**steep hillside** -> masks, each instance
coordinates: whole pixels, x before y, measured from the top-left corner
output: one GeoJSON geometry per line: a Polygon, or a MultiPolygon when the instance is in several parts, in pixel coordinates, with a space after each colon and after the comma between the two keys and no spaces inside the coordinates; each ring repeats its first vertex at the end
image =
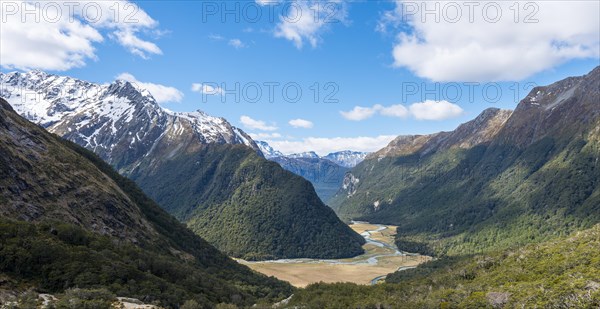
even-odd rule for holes
{"type": "Polygon", "coordinates": [[[310,183],[302,178],[282,169],[278,164],[265,160],[249,148],[238,145],[221,145],[209,144],[189,154],[175,157],[165,162],[144,161],[130,176],[149,192],[150,196],[181,220],[188,223],[190,228],[230,255],[251,259],[293,258],[310,256],[321,258],[348,257],[362,253],[363,238],[341,222],[332,210],[321,202],[310,183]]]}
{"type": "Polygon", "coordinates": [[[435,179],[438,173],[442,173],[446,170],[451,171],[457,162],[454,156],[473,148],[490,142],[491,138],[497,134],[501,127],[511,115],[510,111],[491,108],[484,111],[475,119],[459,126],[454,132],[442,132],[429,135],[399,136],[384,148],[367,156],[366,160],[346,174],[342,188],[331,202],[332,207],[339,210],[340,215],[347,219],[378,212],[393,202],[394,198],[399,194],[399,190],[422,182],[422,178],[435,179]]]}
{"type": "Polygon", "coordinates": [[[600,246],[600,226],[596,225],[591,229],[579,232],[569,237],[549,242],[484,255],[447,259],[430,262],[415,269],[401,271],[388,276],[386,283],[368,287],[351,284],[316,284],[296,292],[289,303],[289,308],[299,307],[318,308],[599,308],[600,301],[600,258],[597,251],[600,246]]]}
{"type": "Polygon", "coordinates": [[[158,201],[159,205],[187,223],[195,231],[222,250],[237,256],[262,257],[345,257],[361,253],[362,238],[342,223],[318,198],[309,183],[283,171],[278,165],[271,165],[261,156],[258,147],[246,133],[232,126],[224,119],[209,116],[199,111],[191,113],[174,113],[160,107],[149,92],[137,88],[129,82],[119,81],[106,85],[99,85],[71,78],[34,71],[27,73],[0,74],[0,94],[24,117],[43,126],[48,130],[93,151],[125,176],[133,178],[145,192],[158,201]],[[225,227],[238,232],[234,237],[218,237],[225,227]],[[239,211],[239,195],[256,197],[244,203],[243,211],[239,211]],[[262,233],[262,218],[271,218],[267,231],[262,233]],[[265,177],[262,172],[266,165],[274,176],[265,177]],[[274,237],[279,238],[275,246],[266,246],[274,237]],[[234,179],[233,171],[241,171],[245,174],[234,179]],[[304,198],[288,198],[300,192],[304,194],[304,198]],[[216,224],[201,225],[208,218],[216,224]],[[220,226],[218,222],[229,223],[228,227],[220,226]],[[180,197],[173,194],[184,191],[180,197]],[[290,233],[290,228],[296,229],[296,233],[290,233]],[[297,220],[299,225],[289,224],[297,220]],[[306,234],[301,237],[297,236],[301,232],[306,234]],[[312,220],[298,218],[320,218],[312,220]]]}
{"type": "Polygon", "coordinates": [[[478,252],[541,240],[589,227],[600,221],[600,67],[585,76],[565,79],[546,87],[537,87],[524,99],[512,113],[492,109],[486,111],[476,119],[461,126],[452,132],[444,132],[428,136],[400,137],[387,147],[372,155],[347,174],[344,187],[331,203],[342,217],[399,225],[398,244],[400,248],[438,254],[457,254],[478,252]]]}
{"type": "Polygon", "coordinates": [[[262,298],[279,298],[291,292],[290,286],[274,279],[257,274],[233,261],[187,229],[145,196],[133,182],[119,175],[92,153],[70,142],[60,139],[17,115],[6,101],[0,99],[0,241],[0,272],[16,280],[15,286],[32,285],[43,291],[58,293],[72,287],[105,287],[122,296],[130,296],[174,307],[191,298],[207,306],[223,302],[250,305],[262,298]]]}

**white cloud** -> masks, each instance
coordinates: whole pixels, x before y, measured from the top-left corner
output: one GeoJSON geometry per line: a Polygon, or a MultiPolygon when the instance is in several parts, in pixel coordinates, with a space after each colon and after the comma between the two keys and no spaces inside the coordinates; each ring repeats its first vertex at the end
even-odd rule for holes
{"type": "Polygon", "coordinates": [[[230,39],[228,43],[228,45],[229,45],[237,49],[243,48],[247,46],[239,39],[230,39]]]}
{"type": "Polygon", "coordinates": [[[161,55],[162,53],[161,49],[155,44],[151,42],[140,39],[133,30],[129,29],[123,29],[125,30],[116,31],[114,34],[120,44],[125,47],[133,54],[139,56],[144,59],[148,59],[150,54],[156,54],[161,55]]]}
{"type": "Polygon", "coordinates": [[[313,47],[316,47],[321,39],[321,33],[327,30],[331,24],[344,23],[347,21],[347,4],[342,0],[326,1],[328,2],[313,0],[293,0],[290,3],[287,15],[281,16],[275,30],[275,37],[284,38],[293,42],[298,49],[301,49],[306,41],[313,47]]]}
{"type": "Polygon", "coordinates": [[[463,114],[463,109],[459,106],[446,101],[437,101],[427,100],[420,103],[415,103],[410,105],[409,109],[412,116],[419,120],[443,120],[457,117],[463,114]]]}
{"type": "Polygon", "coordinates": [[[214,85],[210,85],[205,83],[193,83],[191,89],[192,91],[201,93],[207,95],[222,95],[226,92],[220,87],[214,85]]]}
{"type": "Polygon", "coordinates": [[[312,122],[304,119],[293,119],[288,122],[288,123],[295,128],[311,128],[315,125],[312,122]]]}
{"type": "Polygon", "coordinates": [[[149,54],[162,54],[160,48],[155,44],[140,38],[140,33],[155,30],[158,23],[133,3],[126,1],[100,1],[96,2],[84,1],[57,2],[39,1],[16,1],[2,2],[2,24],[0,28],[0,64],[7,69],[15,68],[25,70],[33,69],[52,70],[65,70],[84,66],[88,60],[97,60],[95,44],[105,41],[102,32],[107,32],[109,37],[115,40],[132,53],[147,58],[149,54]]]}
{"type": "Polygon", "coordinates": [[[340,111],[340,114],[346,119],[354,121],[359,121],[367,119],[371,117],[377,112],[380,107],[380,105],[376,105],[372,107],[368,107],[356,106],[351,110],[346,112],[344,111],[340,111]]]}
{"type": "Polygon", "coordinates": [[[297,141],[291,140],[265,140],[269,145],[285,154],[297,153],[299,152],[314,151],[320,155],[326,155],[332,152],[347,150],[370,152],[376,151],[384,147],[397,136],[390,135],[380,135],[382,136],[370,137],[336,137],[332,138],[308,137],[297,141]]]}
{"type": "Polygon", "coordinates": [[[279,4],[282,1],[280,0],[256,0],[255,2],[260,5],[262,6],[271,5],[279,4]]]}
{"type": "MultiPolygon", "coordinates": [[[[472,14],[463,2],[424,2],[428,9],[433,9],[435,4],[440,4],[440,21],[436,22],[433,15],[422,16],[423,8],[417,8],[418,12],[413,16],[406,14],[402,16],[403,8],[413,10],[407,6],[421,3],[406,1],[397,1],[396,11],[383,14],[382,23],[389,25],[399,25],[401,29],[393,50],[394,66],[407,68],[418,76],[435,81],[502,81],[521,80],[534,74],[554,67],[571,59],[594,58],[600,57],[600,1],[574,1],[567,3],[560,1],[545,1],[531,2],[527,8],[525,2],[493,2],[494,6],[499,4],[502,15],[497,22],[485,21],[495,18],[495,10],[485,1],[470,2],[476,5],[472,14]],[[452,22],[455,17],[455,9],[444,10],[453,6],[449,3],[459,4],[462,13],[457,22],[452,22]],[[515,23],[515,4],[519,6],[520,13],[515,23]],[[530,23],[524,22],[530,14],[537,22],[530,23]],[[483,9],[488,4],[488,13],[484,13],[483,9]],[[405,23],[398,23],[400,18],[405,18],[405,23]]],[[[378,29],[386,29],[384,25],[379,25],[378,29]]]]}
{"type": "Polygon", "coordinates": [[[210,34],[208,37],[209,39],[217,41],[220,41],[226,39],[222,36],[217,34],[210,34]]]}
{"type": "Polygon", "coordinates": [[[117,79],[127,81],[131,83],[140,89],[144,89],[149,91],[158,103],[180,102],[184,96],[182,92],[175,88],[158,84],[151,83],[138,81],[132,74],[128,73],[123,73],[119,75],[118,74],[117,79]]]}
{"type": "MultiPolygon", "coordinates": [[[[22,24],[20,14],[11,15],[6,12],[2,12],[5,19],[0,26],[0,63],[3,67],[11,69],[16,68],[25,70],[32,69],[57,70],[67,70],[74,67],[82,67],[88,59],[96,59],[94,43],[103,42],[103,37],[97,29],[78,20],[71,22],[61,18],[55,24],[41,19],[38,23],[31,19],[22,24]]],[[[35,11],[33,4],[18,2],[11,2],[29,11],[35,11]]],[[[2,2],[2,10],[9,3],[2,2]]]]}
{"type": "Polygon", "coordinates": [[[240,122],[246,127],[250,129],[265,131],[274,131],[278,129],[276,126],[272,125],[267,125],[265,121],[256,120],[248,116],[244,115],[240,117],[240,122]]]}
{"type": "Polygon", "coordinates": [[[352,110],[348,111],[340,111],[340,114],[345,118],[349,120],[356,121],[361,121],[372,117],[377,113],[385,116],[394,117],[404,118],[409,116],[409,112],[407,108],[402,105],[394,105],[386,107],[378,104],[370,107],[355,106],[352,110]]]}
{"type": "Polygon", "coordinates": [[[365,107],[357,106],[348,112],[340,111],[341,115],[348,120],[357,121],[361,121],[370,118],[376,114],[389,117],[406,118],[410,116],[418,120],[442,120],[457,117],[463,114],[463,109],[458,105],[445,101],[436,101],[426,100],[428,101],[411,104],[408,108],[400,104],[388,106],[384,106],[377,104],[371,107],[365,107]]]}
{"type": "Polygon", "coordinates": [[[385,107],[382,106],[378,108],[381,115],[392,117],[405,118],[409,116],[409,110],[404,106],[400,104],[396,105],[385,107]]]}
{"type": "Polygon", "coordinates": [[[253,138],[251,139],[257,140],[276,139],[280,138],[283,136],[279,133],[247,133],[253,138]]]}

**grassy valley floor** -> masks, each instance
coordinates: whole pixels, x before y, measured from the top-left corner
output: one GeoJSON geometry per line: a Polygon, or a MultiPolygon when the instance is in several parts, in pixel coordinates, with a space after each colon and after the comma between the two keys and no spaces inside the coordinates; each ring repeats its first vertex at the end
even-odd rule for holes
{"type": "Polygon", "coordinates": [[[327,283],[348,282],[365,285],[377,283],[387,275],[400,269],[412,268],[420,264],[431,260],[431,257],[415,254],[409,254],[399,251],[394,244],[394,236],[396,232],[396,226],[371,224],[363,222],[355,222],[349,226],[355,231],[365,237],[367,243],[363,246],[365,253],[359,256],[348,259],[323,260],[317,259],[289,259],[255,262],[251,262],[239,259],[238,262],[266,275],[275,277],[288,282],[297,287],[304,287],[312,283],[323,282],[327,283]]]}

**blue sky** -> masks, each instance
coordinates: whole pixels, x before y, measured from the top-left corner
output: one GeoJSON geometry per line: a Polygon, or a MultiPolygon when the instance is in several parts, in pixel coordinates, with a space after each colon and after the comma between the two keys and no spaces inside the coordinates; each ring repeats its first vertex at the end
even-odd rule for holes
{"type": "MultiPolygon", "coordinates": [[[[544,85],[568,76],[585,74],[599,64],[600,24],[596,2],[584,1],[574,6],[557,0],[552,6],[540,2],[535,23],[516,22],[508,7],[500,7],[506,18],[494,22],[481,18],[469,21],[463,12],[459,22],[449,22],[449,11],[438,11],[440,22],[433,16],[408,15],[405,11],[411,3],[390,1],[348,2],[343,0],[325,1],[254,3],[250,1],[176,1],[139,1],[133,24],[118,20],[89,21],[82,12],[74,13],[81,29],[72,30],[67,24],[53,25],[60,34],[81,39],[65,47],[48,40],[35,41],[36,26],[13,28],[30,22],[2,17],[0,63],[3,71],[38,69],[101,83],[110,82],[118,77],[161,86],[154,94],[165,108],[176,111],[202,110],[212,115],[224,117],[259,140],[266,140],[284,152],[315,150],[323,154],[343,148],[372,151],[384,145],[394,136],[401,134],[421,134],[453,129],[459,124],[471,119],[489,106],[512,110],[532,85],[544,85]],[[72,58],[82,58],[78,63],[72,64],[64,57],[44,57],[61,48],[72,58]],[[290,85],[288,95],[295,98],[297,86],[303,92],[295,104],[286,99],[282,90],[286,84],[290,85]],[[40,46],[29,55],[30,62],[20,57],[27,46],[40,46]],[[273,103],[269,102],[268,83],[279,83],[274,88],[273,103]],[[254,97],[257,84],[263,93],[256,103],[247,102],[254,97]],[[239,103],[232,92],[237,83],[241,94],[239,103]],[[503,91],[495,102],[490,102],[498,86],[503,91]],[[85,25],[94,28],[100,37],[85,32],[85,25]],[[219,85],[225,90],[202,88],[201,83],[211,86],[219,85]],[[222,15],[224,9],[236,10],[236,2],[239,9],[226,16],[222,15]],[[300,18],[291,17],[294,10],[304,15],[300,18]],[[315,104],[315,85],[320,90],[315,104]],[[258,10],[263,17],[254,20],[258,10]],[[210,94],[203,94],[197,89],[203,89],[210,94]]],[[[122,9],[120,19],[130,11],[122,9]]],[[[104,14],[115,13],[105,7],[104,14]]]]}

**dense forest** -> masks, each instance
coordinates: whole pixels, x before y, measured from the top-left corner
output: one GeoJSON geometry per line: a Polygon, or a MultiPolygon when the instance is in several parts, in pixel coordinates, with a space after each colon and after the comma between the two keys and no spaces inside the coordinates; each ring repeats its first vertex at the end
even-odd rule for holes
{"type": "Polygon", "coordinates": [[[3,288],[19,289],[24,285],[35,286],[38,293],[62,294],[65,290],[74,288],[87,289],[104,289],[115,295],[137,298],[145,302],[175,308],[192,299],[203,307],[207,307],[222,303],[229,303],[248,307],[261,299],[265,302],[274,300],[291,293],[291,287],[274,279],[261,276],[231,265],[229,269],[218,261],[214,261],[212,265],[196,261],[190,255],[187,261],[172,255],[137,246],[127,242],[119,242],[112,238],[95,234],[76,226],[55,222],[32,223],[1,220],[0,225],[0,271],[11,278],[2,284],[3,288]]]}
{"type": "Polygon", "coordinates": [[[355,256],[362,253],[363,238],[338,219],[334,212],[320,200],[310,182],[281,168],[277,163],[267,161],[250,148],[239,145],[213,145],[204,146],[192,154],[179,156],[164,162],[153,168],[140,167],[131,176],[146,192],[168,211],[187,224],[189,228],[227,254],[251,260],[264,259],[309,257],[316,258],[339,258],[355,256]]]}

